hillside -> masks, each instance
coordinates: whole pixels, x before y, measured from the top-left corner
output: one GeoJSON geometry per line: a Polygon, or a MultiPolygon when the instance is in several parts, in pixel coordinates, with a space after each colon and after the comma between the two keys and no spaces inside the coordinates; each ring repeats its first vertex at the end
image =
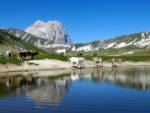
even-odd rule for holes
{"type": "Polygon", "coordinates": [[[149,51],[150,45],[150,32],[140,32],[142,33],[138,33],[127,35],[119,36],[115,38],[103,41],[103,42],[99,41],[95,41],[88,43],[84,43],[76,44],[71,48],[76,52],[98,52],[102,54],[119,54],[117,55],[124,54],[133,54],[138,52],[139,53],[146,50],[149,51]]]}
{"type": "Polygon", "coordinates": [[[0,52],[5,54],[7,50],[13,50],[11,51],[16,50],[26,50],[39,51],[41,53],[45,53],[47,52],[43,50],[38,48],[38,47],[35,46],[30,43],[26,42],[15,36],[11,34],[10,34],[6,31],[2,29],[0,29],[0,52]]]}

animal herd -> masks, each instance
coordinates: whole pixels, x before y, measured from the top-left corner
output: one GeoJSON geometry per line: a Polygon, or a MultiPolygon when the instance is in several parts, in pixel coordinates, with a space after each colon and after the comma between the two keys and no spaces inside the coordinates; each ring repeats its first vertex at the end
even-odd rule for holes
{"type": "MultiPolygon", "coordinates": [[[[7,51],[6,53],[8,57],[8,58],[12,59],[11,58],[17,57],[21,59],[23,58],[28,59],[34,59],[34,55],[35,56],[39,54],[38,52],[26,51],[7,51]]],[[[80,57],[73,57],[69,58],[69,60],[71,63],[73,68],[84,68],[84,58],[80,57]]],[[[93,53],[94,58],[92,59],[95,64],[95,66],[100,67],[98,66],[103,66],[103,60],[102,58],[98,58],[97,55],[97,53],[93,53]]],[[[66,53],[66,49],[58,49],[54,52],[58,55],[64,55],[65,57],[66,53]]],[[[113,58],[112,61],[112,66],[116,66],[116,62],[122,62],[120,61],[115,61],[117,60],[113,58]]],[[[77,56],[83,56],[83,53],[78,53],[77,56]]],[[[2,56],[4,55],[0,53],[0,56],[2,56]]]]}
{"type": "Polygon", "coordinates": [[[6,53],[7,55],[10,59],[15,57],[22,58],[28,58],[33,59],[34,57],[35,56],[39,54],[38,52],[26,51],[7,51],[6,53]]]}

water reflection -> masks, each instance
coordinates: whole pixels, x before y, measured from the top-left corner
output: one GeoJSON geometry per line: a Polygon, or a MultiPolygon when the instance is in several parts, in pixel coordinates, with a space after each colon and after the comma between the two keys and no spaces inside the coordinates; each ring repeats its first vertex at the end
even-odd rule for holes
{"type": "Polygon", "coordinates": [[[26,92],[26,96],[30,97],[34,100],[39,103],[40,102],[45,102],[56,103],[60,103],[67,92],[70,86],[71,82],[69,79],[64,79],[60,80],[62,79],[56,80],[51,80],[44,78],[41,79],[41,78],[37,80],[37,84],[36,85],[33,89],[26,92]]]}
{"type": "Polygon", "coordinates": [[[67,78],[68,74],[64,75],[63,75],[56,77],[42,77],[24,76],[11,77],[7,78],[5,77],[0,79],[0,95],[1,97],[5,97],[10,96],[8,97],[20,96],[24,95],[29,98],[40,104],[41,103],[45,102],[54,103],[61,103],[61,102],[63,98],[67,92],[69,88],[71,83],[71,79],[67,78]],[[65,76],[66,77],[61,77],[61,76],[65,76]]]}
{"type": "Polygon", "coordinates": [[[101,82],[109,83],[114,84],[120,87],[130,88],[134,89],[145,90],[149,90],[150,88],[150,72],[149,67],[124,68],[120,68],[115,67],[111,68],[97,68],[91,69],[77,70],[73,70],[67,74],[60,75],[56,77],[54,76],[48,76],[47,77],[48,73],[44,77],[42,74],[42,77],[38,76],[34,76],[30,74],[25,76],[19,76],[1,77],[0,80],[0,96],[1,98],[11,96],[11,97],[18,96],[25,96],[36,102],[40,104],[45,102],[52,103],[56,103],[58,104],[62,102],[64,97],[67,93],[69,89],[71,86],[72,82],[74,82],[82,80],[89,80],[96,83],[101,84],[101,82]]]}
{"type": "Polygon", "coordinates": [[[134,89],[145,90],[149,90],[150,88],[150,72],[149,67],[138,67],[134,68],[112,68],[112,73],[111,75],[111,71],[105,71],[105,73],[103,75],[103,80],[106,82],[116,84],[118,86],[122,87],[126,87],[134,89]]]}
{"type": "Polygon", "coordinates": [[[90,80],[94,82],[100,82],[102,81],[108,83],[114,84],[120,87],[125,87],[134,89],[145,90],[149,90],[150,88],[150,72],[149,67],[144,67],[126,68],[121,68],[113,67],[111,68],[97,68],[85,70],[78,70],[74,72],[72,72],[71,76],[72,80],[90,80]]]}

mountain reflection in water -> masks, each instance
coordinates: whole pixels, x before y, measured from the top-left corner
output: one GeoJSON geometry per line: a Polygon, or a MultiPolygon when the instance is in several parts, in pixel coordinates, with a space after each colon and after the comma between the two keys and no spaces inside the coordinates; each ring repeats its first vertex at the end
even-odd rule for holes
{"type": "Polygon", "coordinates": [[[92,80],[94,82],[100,82],[102,81],[106,83],[111,83],[116,85],[120,87],[125,87],[134,89],[145,90],[149,90],[150,88],[150,71],[148,67],[146,69],[146,67],[126,68],[120,68],[115,67],[111,68],[98,68],[87,70],[83,70],[73,71],[71,75],[72,80],[86,80],[84,79],[92,80]]]}
{"type": "Polygon", "coordinates": [[[34,76],[30,75],[26,76],[20,75],[22,76],[5,77],[1,77],[0,80],[0,96],[2,100],[4,96],[5,97],[10,97],[23,96],[27,97],[33,101],[37,103],[42,103],[46,102],[51,103],[56,103],[58,104],[62,102],[64,97],[67,93],[71,87],[71,83],[82,80],[88,80],[99,84],[102,82],[114,84],[119,87],[129,88],[133,89],[144,90],[149,90],[150,88],[150,71],[148,67],[146,68],[142,67],[138,68],[139,67],[133,68],[119,68],[113,67],[115,68],[98,68],[92,69],[76,70],[72,70],[70,73],[57,76],[34,76]]]}
{"type": "Polygon", "coordinates": [[[25,77],[20,77],[21,76],[17,77],[9,78],[4,79],[3,77],[3,84],[1,81],[0,88],[1,91],[0,94],[1,97],[6,95],[11,97],[14,96],[19,96],[26,95],[24,96],[28,97],[38,103],[46,102],[55,103],[60,103],[67,92],[70,86],[71,82],[71,80],[70,79],[65,77],[61,78],[61,77],[56,78],[40,77],[31,77],[33,76],[25,77]]]}

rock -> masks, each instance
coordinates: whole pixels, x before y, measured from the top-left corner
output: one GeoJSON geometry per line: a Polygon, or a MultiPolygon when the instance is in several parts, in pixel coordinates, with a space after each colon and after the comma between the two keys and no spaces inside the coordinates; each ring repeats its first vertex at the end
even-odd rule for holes
{"type": "Polygon", "coordinates": [[[42,21],[38,21],[40,20],[36,21],[35,23],[25,30],[26,32],[41,38],[46,39],[53,41],[58,44],[72,44],[72,42],[68,34],[64,28],[63,27],[61,23],[57,21],[49,21],[46,23],[42,21]]]}

